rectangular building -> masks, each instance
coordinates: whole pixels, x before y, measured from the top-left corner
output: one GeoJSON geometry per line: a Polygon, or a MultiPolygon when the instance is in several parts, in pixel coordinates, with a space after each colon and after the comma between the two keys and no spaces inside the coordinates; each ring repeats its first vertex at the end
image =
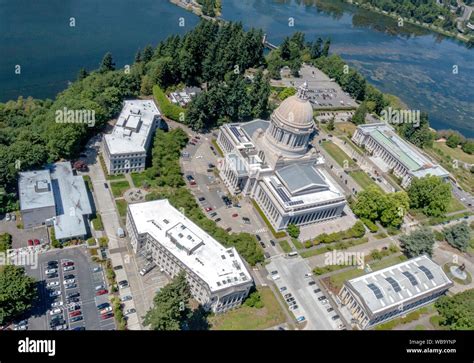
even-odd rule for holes
{"type": "Polygon", "coordinates": [[[20,206],[24,228],[31,228],[43,225],[50,225],[54,227],[55,237],[58,241],[64,241],[72,239],[84,239],[88,234],[87,218],[92,214],[92,208],[83,177],[74,174],[70,162],[59,162],[47,166],[45,170],[23,172],[19,173],[19,184],[20,206]]]}
{"type": "Polygon", "coordinates": [[[206,309],[219,313],[239,306],[248,294],[253,284],[253,280],[242,259],[233,247],[226,248],[172,206],[167,199],[163,199],[144,203],[132,204],[128,206],[126,225],[135,253],[142,252],[152,256],[155,263],[171,277],[175,277],[180,271],[185,271],[193,297],[206,309]]]}
{"type": "Polygon", "coordinates": [[[402,139],[395,131],[393,127],[386,123],[369,124],[359,125],[352,138],[357,145],[362,146],[370,153],[381,158],[387,166],[387,169],[391,170],[396,177],[400,178],[402,187],[407,188],[414,177],[420,178],[429,175],[438,176],[446,180],[449,176],[449,172],[439,165],[434,163],[413,145],[402,139]]]}
{"type": "Polygon", "coordinates": [[[103,144],[103,156],[106,167],[109,174],[118,174],[134,172],[140,172],[145,170],[147,153],[154,133],[160,121],[160,113],[156,105],[153,100],[129,100],[124,102],[124,106],[114,127],[111,134],[105,134],[103,144]]]}
{"type": "Polygon", "coordinates": [[[389,267],[346,281],[339,294],[342,304],[347,306],[360,329],[367,329],[398,317],[432,302],[444,294],[454,283],[447,277],[442,268],[425,255],[423,255],[389,267]]]}

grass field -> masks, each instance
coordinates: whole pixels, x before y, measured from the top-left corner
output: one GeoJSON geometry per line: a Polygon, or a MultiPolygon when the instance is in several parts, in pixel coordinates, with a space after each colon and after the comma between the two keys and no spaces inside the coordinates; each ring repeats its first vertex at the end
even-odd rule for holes
{"type": "Polygon", "coordinates": [[[278,242],[280,245],[280,246],[285,253],[288,253],[292,251],[292,249],[290,245],[287,240],[283,240],[278,242]]]}
{"type": "Polygon", "coordinates": [[[470,155],[466,153],[460,148],[451,148],[447,146],[445,142],[434,142],[433,144],[433,148],[436,149],[441,150],[444,154],[448,155],[453,159],[459,160],[470,164],[474,164],[474,155],[470,155]]]}
{"type": "Polygon", "coordinates": [[[356,182],[358,184],[364,189],[365,189],[370,186],[374,185],[378,187],[378,186],[364,171],[360,170],[358,171],[354,171],[349,173],[349,174],[356,182]]]}
{"type": "Polygon", "coordinates": [[[326,151],[341,167],[345,167],[346,166],[351,167],[355,166],[355,164],[353,160],[341,149],[335,144],[330,141],[326,141],[321,143],[321,145],[326,151]],[[348,165],[344,165],[346,160],[347,161],[348,165]]]}
{"type": "Polygon", "coordinates": [[[335,129],[347,135],[351,135],[351,136],[355,133],[357,126],[354,124],[350,122],[339,122],[335,123],[335,129]]]}
{"type": "Polygon", "coordinates": [[[124,181],[118,181],[110,182],[111,187],[113,196],[117,198],[117,197],[121,197],[124,192],[131,187],[128,181],[126,180],[122,180],[124,181]]]}
{"type": "MultiPolygon", "coordinates": [[[[364,270],[357,268],[337,274],[334,275],[329,278],[330,284],[332,289],[339,291],[345,281],[365,274],[364,270]]],[[[382,260],[378,260],[371,264],[369,264],[373,272],[374,271],[379,270],[407,260],[407,257],[403,255],[394,256],[388,257],[382,260]]]]}
{"type": "Polygon", "coordinates": [[[121,217],[125,217],[127,212],[127,207],[128,205],[126,201],[122,199],[120,200],[115,200],[115,202],[117,206],[118,212],[120,216],[121,217]]]}
{"type": "Polygon", "coordinates": [[[143,187],[145,181],[147,183],[149,187],[155,187],[156,185],[156,179],[152,179],[148,178],[144,172],[142,173],[131,173],[131,177],[135,186],[135,187],[139,188],[143,187]]]}
{"type": "Polygon", "coordinates": [[[465,210],[466,208],[458,199],[453,196],[452,195],[450,203],[448,207],[447,213],[451,213],[465,210]]]}
{"type": "Polygon", "coordinates": [[[228,312],[210,317],[209,320],[212,330],[262,330],[285,322],[286,318],[276,298],[273,294],[270,288],[267,287],[259,289],[264,305],[264,307],[260,309],[244,306],[228,312]]]}

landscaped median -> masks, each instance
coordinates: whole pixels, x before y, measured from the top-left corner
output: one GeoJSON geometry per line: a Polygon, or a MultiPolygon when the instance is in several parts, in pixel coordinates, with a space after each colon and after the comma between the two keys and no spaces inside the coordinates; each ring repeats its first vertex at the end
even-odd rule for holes
{"type": "Polygon", "coordinates": [[[269,230],[275,238],[282,238],[286,237],[286,232],[282,231],[280,232],[276,232],[261,209],[258,205],[254,199],[251,200],[254,207],[257,211],[261,218],[263,219],[269,230]]]}

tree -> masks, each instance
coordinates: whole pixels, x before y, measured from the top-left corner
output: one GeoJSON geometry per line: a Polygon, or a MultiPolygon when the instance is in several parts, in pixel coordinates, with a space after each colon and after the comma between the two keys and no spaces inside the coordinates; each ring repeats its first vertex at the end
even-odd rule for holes
{"type": "Polygon", "coordinates": [[[358,125],[365,124],[365,119],[367,112],[367,107],[365,102],[363,102],[357,109],[354,114],[351,120],[355,125],[358,125]]]}
{"type": "Polygon", "coordinates": [[[37,291],[34,279],[26,275],[24,268],[13,265],[4,265],[0,271],[0,324],[2,325],[10,321],[19,315],[25,312],[32,307],[32,303],[37,297],[37,291]]]}
{"type": "Polygon", "coordinates": [[[89,74],[85,68],[81,68],[78,73],[77,80],[80,81],[86,78],[89,74]]]}
{"type": "Polygon", "coordinates": [[[4,253],[12,247],[12,237],[11,235],[7,233],[4,233],[0,235],[0,252],[4,253]]]}
{"type": "Polygon", "coordinates": [[[294,238],[298,238],[300,233],[300,231],[299,227],[294,224],[288,224],[287,229],[287,231],[290,237],[294,238]]]}
{"type": "Polygon", "coordinates": [[[446,141],[446,145],[451,148],[457,148],[457,146],[461,143],[462,139],[461,135],[455,132],[452,132],[448,137],[446,141]]]}
{"type": "Polygon", "coordinates": [[[335,128],[335,117],[334,116],[330,118],[332,119],[329,119],[327,126],[327,130],[329,131],[333,131],[335,128]]]}
{"type": "Polygon", "coordinates": [[[406,122],[401,124],[398,129],[400,135],[410,142],[417,146],[421,148],[427,147],[431,147],[434,140],[435,134],[430,128],[430,126],[427,113],[423,112],[420,116],[420,123],[410,123],[406,122]]]}
{"type": "Polygon", "coordinates": [[[439,324],[446,327],[451,330],[474,330],[474,289],[470,289],[450,297],[444,296],[437,300],[435,306],[441,318],[439,324]]]}
{"type": "Polygon", "coordinates": [[[327,57],[329,56],[329,52],[331,43],[330,39],[329,39],[325,41],[322,51],[322,55],[323,57],[327,57]]]}
{"type": "Polygon", "coordinates": [[[435,242],[435,237],[433,233],[428,227],[423,227],[419,229],[414,231],[410,234],[401,236],[400,239],[401,245],[405,254],[410,258],[416,257],[425,254],[432,256],[433,246],[435,242]]]}
{"type": "Polygon", "coordinates": [[[311,50],[310,55],[311,53],[311,58],[316,59],[322,56],[322,48],[323,40],[319,37],[312,43],[311,48],[311,50]]]}
{"type": "Polygon", "coordinates": [[[140,49],[139,48],[136,54],[135,53],[134,63],[138,63],[142,61],[142,57],[140,49]]]}
{"type": "Polygon", "coordinates": [[[462,145],[462,150],[466,153],[471,155],[474,154],[474,140],[470,139],[468,140],[466,140],[462,145]]]}
{"type": "Polygon", "coordinates": [[[450,227],[443,228],[443,234],[446,241],[452,246],[464,252],[466,251],[469,246],[469,243],[471,238],[470,229],[466,221],[459,223],[454,225],[450,227]]]}
{"type": "Polygon", "coordinates": [[[410,201],[410,206],[415,209],[421,209],[427,215],[437,217],[445,214],[448,208],[451,198],[451,188],[449,184],[444,182],[440,177],[428,175],[422,178],[414,178],[411,182],[410,186],[407,191],[410,201]]]}
{"type": "Polygon", "coordinates": [[[113,61],[112,54],[109,52],[107,52],[103,58],[101,63],[100,65],[99,72],[104,73],[106,72],[115,70],[115,64],[113,61]]]}
{"type": "Polygon", "coordinates": [[[147,63],[152,59],[154,51],[151,45],[147,45],[143,50],[141,57],[141,60],[145,63],[147,63]]]}
{"type": "Polygon", "coordinates": [[[191,295],[185,273],[183,270],[155,295],[153,306],[146,314],[144,320],[144,325],[149,326],[154,330],[181,330],[186,328],[187,319],[190,313],[189,302],[191,295]]]}
{"type": "Polygon", "coordinates": [[[259,309],[264,307],[264,302],[262,301],[260,292],[253,288],[253,291],[251,291],[246,299],[243,303],[246,306],[253,307],[259,309]]]}

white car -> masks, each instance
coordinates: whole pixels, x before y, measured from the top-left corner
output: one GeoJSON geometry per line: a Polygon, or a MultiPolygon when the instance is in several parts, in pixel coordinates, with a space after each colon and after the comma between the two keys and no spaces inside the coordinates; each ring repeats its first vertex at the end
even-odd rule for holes
{"type": "Polygon", "coordinates": [[[55,308],[51,310],[50,313],[51,316],[60,314],[62,313],[62,309],[58,308],[55,308]]]}
{"type": "Polygon", "coordinates": [[[14,330],[26,330],[28,329],[28,325],[18,325],[14,327],[14,330]]]}
{"type": "Polygon", "coordinates": [[[6,216],[6,221],[10,221],[11,220],[11,216],[10,213],[7,213],[6,216]]]}
{"type": "Polygon", "coordinates": [[[53,268],[51,269],[47,269],[45,272],[47,275],[52,274],[57,272],[57,269],[53,268]]]}
{"type": "Polygon", "coordinates": [[[278,275],[274,275],[273,274],[272,279],[276,281],[277,280],[281,277],[278,275]]]}
{"type": "Polygon", "coordinates": [[[95,288],[95,291],[98,291],[106,288],[102,283],[101,285],[97,285],[95,288]]]}
{"type": "Polygon", "coordinates": [[[63,283],[64,285],[68,284],[72,284],[75,283],[75,279],[66,279],[68,280],[64,280],[63,283]]]}
{"type": "Polygon", "coordinates": [[[60,295],[61,293],[61,291],[57,290],[50,292],[49,296],[51,297],[55,297],[60,295]]]}
{"type": "Polygon", "coordinates": [[[120,302],[125,302],[131,300],[132,300],[132,296],[128,295],[125,296],[123,296],[120,300],[122,301],[120,302]]]}
{"type": "Polygon", "coordinates": [[[71,271],[75,269],[74,266],[65,266],[63,269],[63,271],[71,271]]]}
{"type": "Polygon", "coordinates": [[[136,309],[132,308],[131,309],[127,309],[124,314],[125,315],[129,315],[135,313],[136,313],[136,309]]]}
{"type": "Polygon", "coordinates": [[[52,330],[66,330],[67,328],[67,324],[62,324],[64,325],[59,325],[52,328],[52,330]]]}
{"type": "Polygon", "coordinates": [[[313,276],[313,273],[305,273],[305,277],[309,277],[313,276]]]}
{"type": "Polygon", "coordinates": [[[289,308],[289,310],[293,311],[294,310],[298,309],[298,305],[294,304],[293,306],[292,304],[289,308]]]}
{"type": "Polygon", "coordinates": [[[59,286],[59,282],[57,281],[52,281],[48,282],[46,286],[49,287],[55,287],[59,286]]]}
{"type": "Polygon", "coordinates": [[[56,302],[55,302],[51,304],[51,308],[54,308],[59,307],[63,305],[63,302],[62,301],[58,301],[56,302]]]}
{"type": "Polygon", "coordinates": [[[103,269],[100,267],[95,267],[93,270],[93,272],[99,272],[103,269]]]}

